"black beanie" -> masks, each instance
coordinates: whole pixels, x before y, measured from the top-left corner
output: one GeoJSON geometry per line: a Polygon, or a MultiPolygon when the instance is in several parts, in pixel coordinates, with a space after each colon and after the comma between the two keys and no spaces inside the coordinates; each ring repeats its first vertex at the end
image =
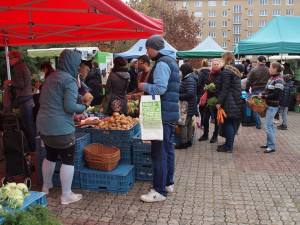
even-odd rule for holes
{"type": "Polygon", "coordinates": [[[146,44],[146,47],[149,47],[155,50],[160,50],[164,48],[164,40],[161,36],[157,35],[154,35],[147,39],[145,46],[146,44]]]}

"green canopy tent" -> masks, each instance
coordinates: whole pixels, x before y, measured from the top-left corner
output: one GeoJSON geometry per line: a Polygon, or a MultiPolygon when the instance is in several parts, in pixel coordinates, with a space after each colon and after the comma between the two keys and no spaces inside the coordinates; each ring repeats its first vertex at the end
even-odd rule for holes
{"type": "Polygon", "coordinates": [[[194,48],[188,51],[178,51],[177,54],[178,57],[187,58],[206,58],[221,57],[222,53],[227,52],[222,48],[209,36],[197,46],[194,48]]]}
{"type": "Polygon", "coordinates": [[[267,25],[248,38],[239,42],[237,46],[235,47],[234,52],[235,55],[277,55],[281,53],[286,53],[290,55],[299,55],[300,53],[300,17],[295,17],[277,16],[272,19],[267,25]]]}

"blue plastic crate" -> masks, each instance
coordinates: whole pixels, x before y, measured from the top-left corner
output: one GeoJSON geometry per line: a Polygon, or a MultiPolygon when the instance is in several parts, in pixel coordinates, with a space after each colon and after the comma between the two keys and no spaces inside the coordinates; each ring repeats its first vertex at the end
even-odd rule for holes
{"type": "Polygon", "coordinates": [[[135,180],[134,177],[134,169],[133,165],[118,165],[115,169],[109,172],[97,170],[86,168],[80,172],[81,184],[81,189],[88,190],[103,191],[121,193],[127,193],[133,185],[135,180]]]}
{"type": "MultiPolygon", "coordinates": [[[[174,139],[173,143],[175,144],[179,144],[181,140],[181,136],[179,135],[175,135],[174,133],[174,139]]],[[[192,136],[191,142],[193,145],[194,137],[194,133],[192,136]]]]}
{"type": "Polygon", "coordinates": [[[132,162],[132,156],[131,151],[126,151],[120,150],[120,155],[121,157],[119,161],[119,164],[123,164],[130,165],[132,162]]]}
{"type": "MultiPolygon", "coordinates": [[[[23,206],[16,210],[16,211],[27,210],[29,206],[33,206],[37,204],[45,206],[47,206],[46,197],[44,193],[42,192],[29,191],[31,195],[24,198],[24,201],[23,206]]],[[[3,207],[4,210],[8,210],[13,212],[14,210],[11,208],[7,207],[3,207]]],[[[0,217],[0,224],[2,224],[5,218],[6,217],[0,217]]]]}
{"type": "Polygon", "coordinates": [[[85,133],[86,132],[86,128],[79,127],[75,127],[75,132],[78,133],[85,133]]]}
{"type": "Polygon", "coordinates": [[[91,139],[92,143],[102,143],[103,141],[110,142],[108,141],[115,142],[126,142],[130,143],[135,134],[139,132],[140,128],[139,129],[139,124],[135,124],[131,129],[127,130],[116,130],[96,129],[91,129],[87,128],[86,131],[86,132],[91,134],[91,139]]]}
{"type": "Polygon", "coordinates": [[[135,179],[140,180],[153,180],[153,170],[152,165],[138,164],[134,164],[135,175],[135,179]]]}
{"type": "Polygon", "coordinates": [[[75,149],[74,158],[77,159],[82,158],[83,156],[83,150],[87,145],[91,144],[91,135],[88,133],[75,133],[75,140],[76,138],[75,149]]]}
{"type": "Polygon", "coordinates": [[[152,164],[151,153],[152,152],[133,152],[133,156],[132,160],[133,164],[139,163],[142,164],[152,164]]]}
{"type": "Polygon", "coordinates": [[[133,152],[151,152],[151,141],[142,141],[140,132],[134,136],[132,140],[133,152]]]}

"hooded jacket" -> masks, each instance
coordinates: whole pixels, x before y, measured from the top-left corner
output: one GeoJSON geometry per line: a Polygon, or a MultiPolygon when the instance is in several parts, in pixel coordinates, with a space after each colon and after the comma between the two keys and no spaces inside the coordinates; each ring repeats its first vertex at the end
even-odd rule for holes
{"type": "Polygon", "coordinates": [[[198,78],[196,74],[194,73],[189,73],[191,74],[187,74],[182,80],[180,84],[179,93],[179,100],[188,102],[188,107],[187,116],[191,116],[196,115],[194,116],[199,116],[198,109],[197,98],[196,94],[197,90],[197,82],[198,78]]]}
{"type": "Polygon", "coordinates": [[[134,63],[138,60],[136,59],[132,59],[130,62],[130,70],[128,72],[130,75],[130,80],[127,91],[129,93],[133,91],[138,88],[138,70],[135,70],[134,65],[133,67],[134,63]]]}
{"type": "Polygon", "coordinates": [[[241,119],[242,106],[243,102],[242,99],[241,80],[242,74],[239,70],[238,65],[232,64],[231,65],[227,65],[221,69],[221,79],[220,86],[215,88],[219,88],[218,92],[219,92],[218,100],[217,104],[221,104],[221,107],[224,109],[228,119],[233,119],[237,120],[241,119]]]}
{"type": "Polygon", "coordinates": [[[160,95],[161,97],[162,123],[166,124],[178,122],[179,118],[179,104],[178,106],[179,98],[179,80],[180,82],[179,70],[176,61],[176,53],[171,50],[161,49],[163,50],[159,50],[158,55],[153,59],[156,62],[150,73],[147,83],[144,84],[142,91],[146,92],[150,94],[160,95]]]}
{"type": "Polygon", "coordinates": [[[210,68],[206,67],[202,67],[199,72],[198,74],[197,89],[197,102],[199,103],[200,100],[202,96],[205,92],[204,88],[210,71],[210,68]]]}
{"type": "Polygon", "coordinates": [[[42,135],[49,136],[67,135],[75,132],[74,120],[73,119],[74,113],[81,113],[86,109],[85,105],[77,104],[78,88],[77,82],[78,68],[81,60],[81,56],[79,53],[66,49],[61,53],[58,64],[57,70],[50,76],[46,79],[43,85],[43,90],[40,97],[40,109],[37,118],[37,129],[42,135]]]}

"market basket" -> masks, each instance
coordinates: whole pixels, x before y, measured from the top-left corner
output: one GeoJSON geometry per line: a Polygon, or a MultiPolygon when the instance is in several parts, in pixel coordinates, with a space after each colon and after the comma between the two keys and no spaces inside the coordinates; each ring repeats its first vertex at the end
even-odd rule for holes
{"type": "Polygon", "coordinates": [[[94,143],[89,145],[84,148],[84,158],[87,163],[87,166],[92,169],[102,170],[106,171],[110,171],[114,169],[117,166],[120,159],[120,152],[119,148],[113,147],[104,146],[104,145],[98,143],[94,143]]]}
{"type": "Polygon", "coordinates": [[[251,98],[246,99],[246,103],[249,108],[254,112],[256,112],[263,115],[265,112],[267,107],[268,107],[264,99],[260,99],[262,98],[258,95],[252,95],[251,98]],[[254,100],[254,98],[256,98],[261,102],[263,103],[261,104],[257,104],[254,100]]]}

